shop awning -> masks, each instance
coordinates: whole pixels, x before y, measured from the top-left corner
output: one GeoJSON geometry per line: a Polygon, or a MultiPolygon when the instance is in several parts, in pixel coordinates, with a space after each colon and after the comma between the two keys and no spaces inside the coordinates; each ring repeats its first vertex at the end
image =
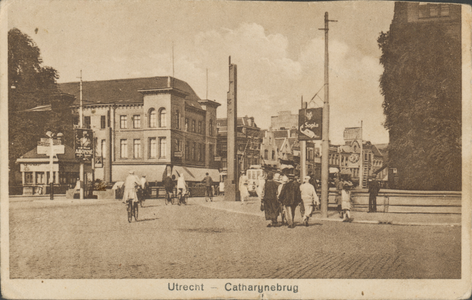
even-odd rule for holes
{"type": "Polygon", "coordinates": [[[216,169],[194,168],[190,167],[174,166],[173,170],[177,175],[184,174],[184,177],[185,181],[201,182],[205,177],[207,172],[210,176],[215,183],[220,181],[219,176],[220,175],[218,170],[216,169]]]}

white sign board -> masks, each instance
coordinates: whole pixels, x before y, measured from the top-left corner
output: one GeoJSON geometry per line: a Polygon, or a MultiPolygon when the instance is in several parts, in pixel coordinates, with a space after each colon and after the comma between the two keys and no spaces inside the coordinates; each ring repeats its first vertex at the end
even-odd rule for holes
{"type": "MultiPolygon", "coordinates": [[[[37,153],[39,154],[43,154],[50,155],[50,152],[51,148],[49,145],[47,146],[38,145],[37,148],[37,153]]],[[[64,154],[65,152],[65,146],[63,145],[53,145],[53,154],[64,154]]]]}

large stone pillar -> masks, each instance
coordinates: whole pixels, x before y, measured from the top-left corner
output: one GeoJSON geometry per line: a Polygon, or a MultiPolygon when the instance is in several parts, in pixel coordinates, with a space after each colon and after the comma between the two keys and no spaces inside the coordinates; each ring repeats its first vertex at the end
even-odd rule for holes
{"type": "Polygon", "coordinates": [[[236,141],[237,143],[237,129],[236,131],[237,123],[237,66],[231,63],[231,57],[229,57],[229,90],[227,96],[227,177],[225,181],[225,200],[230,201],[238,201],[239,199],[238,171],[237,152],[236,141]]]}

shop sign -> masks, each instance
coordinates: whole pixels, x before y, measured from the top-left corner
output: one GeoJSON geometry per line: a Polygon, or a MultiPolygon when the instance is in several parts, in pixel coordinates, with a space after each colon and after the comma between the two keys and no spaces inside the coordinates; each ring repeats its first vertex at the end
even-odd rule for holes
{"type": "Polygon", "coordinates": [[[174,153],[174,157],[176,157],[181,158],[183,155],[181,151],[175,151],[174,153]]]}
{"type": "Polygon", "coordinates": [[[299,110],[299,122],[298,127],[299,131],[298,138],[300,140],[322,140],[322,108],[312,108],[310,109],[303,109],[299,110]]]}

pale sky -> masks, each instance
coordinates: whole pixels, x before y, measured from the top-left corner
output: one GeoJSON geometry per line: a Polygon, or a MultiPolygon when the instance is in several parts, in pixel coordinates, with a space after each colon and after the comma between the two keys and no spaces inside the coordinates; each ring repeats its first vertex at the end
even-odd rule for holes
{"type": "MultiPolygon", "coordinates": [[[[15,27],[31,37],[40,49],[44,66],[54,67],[60,74],[59,82],[77,81],[82,69],[84,81],[103,80],[172,75],[172,42],[174,46],[174,76],[190,84],[201,99],[206,98],[207,89],[206,72],[208,68],[208,98],[219,102],[218,117],[226,117],[226,96],[228,89],[228,55],[238,67],[238,116],[254,116],[257,125],[266,130],[270,125],[270,117],[281,111],[299,112],[301,97],[309,101],[324,84],[324,32],[317,29],[324,27],[324,13],[328,11],[330,19],[339,20],[329,24],[330,71],[330,138],[333,143],[343,143],[343,128],[359,126],[362,119],[364,139],[377,143],[388,143],[388,134],[382,125],[384,118],[378,77],[384,70],[379,63],[380,51],[376,42],[381,31],[388,31],[393,15],[394,2],[335,1],[322,3],[198,1],[88,0],[13,0],[7,5],[9,29],[15,27]]],[[[324,93],[321,89],[315,105],[322,106],[324,93]]]]}

